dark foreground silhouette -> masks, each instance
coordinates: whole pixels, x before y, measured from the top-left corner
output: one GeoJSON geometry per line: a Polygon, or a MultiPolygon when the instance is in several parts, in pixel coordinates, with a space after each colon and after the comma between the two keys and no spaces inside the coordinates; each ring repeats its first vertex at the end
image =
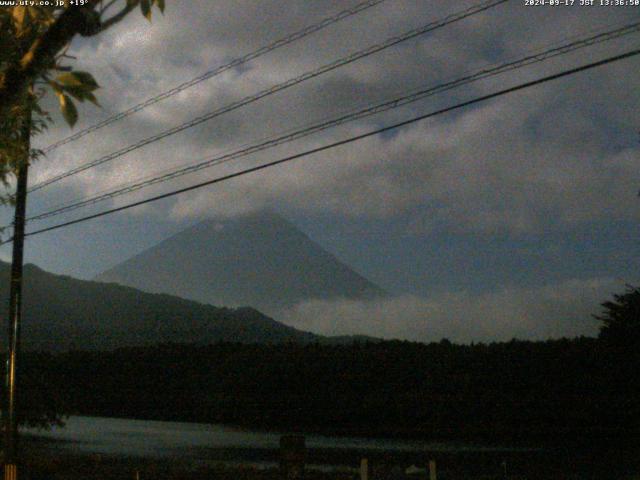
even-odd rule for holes
{"type": "Polygon", "coordinates": [[[533,445],[582,444],[637,444],[640,421],[640,354],[636,348],[616,347],[593,338],[539,342],[515,341],[495,344],[455,345],[447,341],[427,345],[398,341],[331,346],[314,344],[254,345],[223,343],[207,346],[168,344],[151,347],[127,348],[106,352],[29,353],[24,357],[22,394],[31,411],[47,412],[49,421],[61,412],[88,415],[222,423],[258,428],[354,435],[406,437],[533,445]]]}

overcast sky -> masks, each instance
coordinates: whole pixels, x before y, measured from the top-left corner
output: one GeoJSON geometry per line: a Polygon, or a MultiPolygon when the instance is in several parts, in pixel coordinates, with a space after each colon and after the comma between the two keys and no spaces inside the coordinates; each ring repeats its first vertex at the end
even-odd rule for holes
{"type": "MultiPolygon", "coordinates": [[[[639,283],[640,93],[637,74],[640,60],[635,58],[502,97],[252,175],[29,239],[26,259],[50,271],[87,279],[202,219],[217,216],[231,217],[266,207],[279,211],[326,249],[395,296],[389,300],[373,302],[309,302],[283,314],[282,321],[321,333],[360,333],[421,340],[489,341],[513,338],[540,338],[596,334],[598,304],[631,283],[639,283]]],[[[640,7],[527,6],[524,0],[512,1],[348,65],[31,194],[28,212],[34,214],[173,167],[190,163],[367,105],[439,83],[592,33],[639,20],[640,7]]],[[[102,86],[98,93],[103,109],[82,105],[76,131],[358,2],[354,1],[307,0],[170,0],[164,18],[156,14],[151,25],[137,13],[99,38],[74,42],[77,69],[91,71],[102,86]]],[[[196,86],[54,152],[31,169],[32,184],[381,41],[473,5],[475,1],[390,0],[196,86]]],[[[347,137],[545,75],[639,47],[640,37],[637,33],[462,88],[82,210],[30,225],[30,230],[136,200],[347,137]]],[[[43,147],[72,133],[55,112],[56,125],[33,142],[43,147]]]]}

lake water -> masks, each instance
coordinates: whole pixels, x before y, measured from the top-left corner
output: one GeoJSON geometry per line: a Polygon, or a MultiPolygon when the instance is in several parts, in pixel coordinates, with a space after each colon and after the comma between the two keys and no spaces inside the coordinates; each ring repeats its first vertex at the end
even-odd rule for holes
{"type": "MultiPolygon", "coordinates": [[[[285,432],[258,432],[220,425],[91,417],[73,416],[68,419],[65,428],[54,428],[50,431],[27,430],[26,433],[57,441],[56,448],[77,452],[106,455],[192,459],[194,461],[210,460],[259,464],[273,464],[277,456],[275,452],[279,447],[280,436],[285,432]]],[[[494,451],[503,449],[451,443],[431,443],[418,441],[335,437],[316,435],[306,435],[306,444],[309,449],[332,451],[351,451],[364,452],[368,451],[405,453],[430,451],[494,451]]]]}

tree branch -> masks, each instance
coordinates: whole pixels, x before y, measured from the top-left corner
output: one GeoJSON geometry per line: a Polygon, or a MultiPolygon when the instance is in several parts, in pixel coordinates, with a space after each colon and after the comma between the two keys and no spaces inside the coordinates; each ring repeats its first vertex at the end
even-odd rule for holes
{"type": "Polygon", "coordinates": [[[96,33],[99,33],[111,27],[122,20],[129,13],[137,7],[137,2],[127,3],[127,4],[121,11],[102,23],[99,29],[96,33]]]}
{"type": "Polygon", "coordinates": [[[94,8],[101,0],[90,0],[84,6],[66,9],[43,35],[36,39],[27,52],[19,62],[8,67],[0,84],[0,117],[6,115],[10,108],[17,104],[25,89],[44,71],[49,68],[57,53],[63,49],[72,39],[75,35],[85,30],[90,16],[95,14],[94,8]]]}
{"type": "Polygon", "coordinates": [[[100,14],[102,15],[119,0],[112,0],[106,5],[101,5],[101,9],[100,14]]]}

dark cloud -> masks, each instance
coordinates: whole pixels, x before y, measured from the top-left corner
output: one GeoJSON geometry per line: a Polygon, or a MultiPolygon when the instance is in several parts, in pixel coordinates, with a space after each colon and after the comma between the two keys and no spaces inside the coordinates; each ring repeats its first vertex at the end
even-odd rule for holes
{"type": "MultiPolygon", "coordinates": [[[[434,200],[441,205],[438,222],[449,220],[454,230],[523,230],[544,228],[546,222],[584,222],[607,215],[634,219],[638,213],[621,208],[632,187],[631,173],[638,168],[634,145],[623,151],[611,149],[611,135],[626,134],[602,127],[632,127],[639,95],[621,86],[635,65],[631,62],[501,99],[467,111],[408,128],[389,141],[373,140],[321,156],[322,166],[311,166],[313,160],[261,175],[259,180],[240,181],[221,187],[213,209],[232,214],[276,201],[306,208],[322,206],[355,215],[391,215],[397,210],[434,200]]],[[[481,65],[548,45],[553,40],[624,20],[624,15],[586,8],[552,12],[510,5],[490,11],[363,60],[148,147],[64,183],[64,190],[87,194],[117,185],[122,181],[178,165],[344,111],[471,70],[481,65]]],[[[83,67],[95,71],[105,87],[102,95],[110,113],[189,78],[220,63],[338,10],[341,2],[323,2],[323,6],[297,3],[230,2],[213,7],[209,2],[190,2],[188,7],[179,3],[152,27],[135,17],[97,43],[86,43],[77,50],[83,67]]],[[[87,159],[76,146],[89,143],[92,158],[273,85],[363,46],[466,6],[441,1],[439,9],[427,8],[420,2],[389,2],[287,48],[259,59],[242,71],[229,72],[179,94],[58,153],[35,174],[36,181],[87,159]]],[[[465,98],[623,48],[619,42],[466,88],[455,97],[465,98]]],[[[343,128],[274,151],[278,154],[296,151],[370,128],[373,122],[385,123],[446,102],[446,96],[343,128]]],[[[199,214],[210,207],[200,194],[176,199],[176,215],[199,214]]],[[[273,153],[255,156],[252,162],[274,157],[273,153]]],[[[86,124],[96,119],[85,111],[86,124]]]]}

